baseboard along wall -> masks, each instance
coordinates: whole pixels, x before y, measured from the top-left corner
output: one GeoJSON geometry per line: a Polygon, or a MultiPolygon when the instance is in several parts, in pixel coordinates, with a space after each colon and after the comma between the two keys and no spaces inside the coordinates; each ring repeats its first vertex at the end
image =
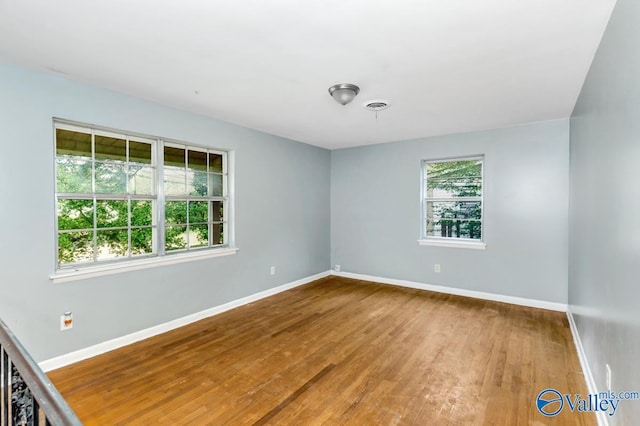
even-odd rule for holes
{"type": "Polygon", "coordinates": [[[420,283],[411,281],[380,277],[354,273],[330,271],[332,275],[360,280],[369,281],[406,287],[436,292],[494,301],[518,305],[538,308],[562,312],[567,312],[567,304],[518,297],[484,292],[444,286],[420,283]]]}
{"type": "MultiPolygon", "coordinates": [[[[307,277],[217,306],[139,331],[40,362],[39,365],[45,372],[57,369],[140,341],[218,314],[308,283],[327,276],[332,275],[359,280],[375,282],[417,289],[507,303],[563,312],[567,312],[567,304],[523,298],[422,283],[347,272],[324,271],[320,273],[307,277]]],[[[571,328],[579,355],[584,353],[582,347],[578,345],[579,337],[570,317],[571,328]]],[[[588,365],[582,355],[581,364],[584,372],[588,372],[588,365]]],[[[592,386],[587,379],[590,391],[592,386]]]]}
{"type": "MultiPolygon", "coordinates": [[[[567,308],[567,316],[574,342],[582,370],[584,375],[589,394],[598,394],[598,388],[588,362],[584,348],[572,313],[570,307],[567,308]]],[[[598,411],[596,414],[596,418],[599,426],[608,426],[609,424],[606,415],[604,411],[598,411]]]]}
{"type": "Polygon", "coordinates": [[[137,342],[187,325],[192,323],[256,301],[305,284],[330,275],[330,271],[325,271],[320,273],[307,277],[245,297],[192,314],[130,334],[116,338],[82,349],[40,362],[39,366],[45,372],[53,370],[99,355],[137,342]]]}

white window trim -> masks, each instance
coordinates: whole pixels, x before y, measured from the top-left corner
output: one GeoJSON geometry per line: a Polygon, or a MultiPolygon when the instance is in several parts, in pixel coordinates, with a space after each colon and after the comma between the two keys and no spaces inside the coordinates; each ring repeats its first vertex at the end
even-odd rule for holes
{"type": "Polygon", "coordinates": [[[431,238],[427,239],[422,239],[418,240],[418,244],[422,246],[435,246],[439,247],[460,248],[468,249],[485,250],[486,248],[486,243],[481,241],[477,241],[461,239],[456,239],[452,241],[448,239],[431,238]]]}
{"type": "MultiPolygon", "coordinates": [[[[71,265],[60,269],[56,263],[55,272],[48,277],[54,283],[61,283],[137,270],[182,263],[236,254],[239,249],[235,245],[235,181],[234,177],[235,151],[212,147],[192,145],[187,143],[165,138],[139,134],[134,132],[119,132],[99,126],[90,125],[57,118],[53,118],[53,132],[56,128],[73,131],[98,132],[102,135],[117,137],[124,137],[130,140],[162,142],[155,144],[156,150],[161,150],[166,144],[189,148],[206,149],[210,152],[224,154],[224,165],[226,184],[222,186],[225,192],[223,196],[226,200],[225,218],[227,243],[221,246],[216,246],[188,251],[178,251],[170,253],[166,253],[158,247],[156,255],[117,260],[112,262],[71,265]]],[[[158,185],[158,191],[163,191],[162,185],[158,185]]],[[[157,167],[162,170],[161,160],[157,167]]],[[[57,237],[57,215],[56,217],[56,239],[57,237]]],[[[161,237],[158,233],[157,243],[161,237]]],[[[156,151],[154,155],[161,155],[156,151]]],[[[54,170],[54,180],[56,179],[54,170]]]]}
{"type": "Polygon", "coordinates": [[[138,270],[188,262],[236,254],[239,249],[225,247],[223,248],[202,249],[196,251],[148,258],[128,261],[124,261],[83,268],[79,267],[69,270],[59,270],[49,277],[55,284],[91,278],[138,270]]]}
{"type": "Polygon", "coordinates": [[[420,175],[421,182],[420,187],[421,231],[421,238],[417,241],[420,246],[428,246],[471,249],[482,250],[486,249],[485,234],[485,220],[484,216],[485,210],[485,202],[484,198],[485,188],[485,157],[483,153],[476,155],[464,156],[426,160],[421,160],[420,175]],[[482,160],[482,192],[480,199],[482,209],[481,232],[481,240],[453,238],[432,237],[426,236],[426,215],[425,210],[426,206],[425,199],[425,171],[424,167],[426,163],[433,163],[446,162],[460,160],[471,160],[476,159],[482,160]]]}

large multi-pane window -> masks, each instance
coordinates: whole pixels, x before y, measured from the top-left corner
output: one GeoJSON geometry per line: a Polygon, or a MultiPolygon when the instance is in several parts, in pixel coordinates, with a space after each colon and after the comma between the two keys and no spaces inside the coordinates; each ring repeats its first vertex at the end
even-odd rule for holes
{"type": "Polygon", "coordinates": [[[439,160],[423,160],[423,238],[444,240],[461,239],[482,241],[483,220],[482,211],[483,157],[469,157],[462,158],[439,160]]]}
{"type": "Polygon", "coordinates": [[[83,264],[89,264],[163,255],[200,249],[225,246],[229,241],[226,235],[228,193],[227,186],[227,152],[150,138],[55,122],[57,234],[57,264],[59,268],[83,264]]]}

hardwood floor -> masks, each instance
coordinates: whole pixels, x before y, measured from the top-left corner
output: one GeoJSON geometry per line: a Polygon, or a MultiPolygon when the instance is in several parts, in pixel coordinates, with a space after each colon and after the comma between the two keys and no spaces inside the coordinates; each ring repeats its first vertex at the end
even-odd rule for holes
{"type": "Polygon", "coordinates": [[[317,424],[338,425],[596,425],[593,414],[571,412],[566,408],[554,418],[543,417],[535,407],[536,396],[545,388],[554,388],[563,393],[587,393],[565,314],[550,311],[334,277],[328,277],[112,352],[48,373],[51,379],[85,424],[108,425],[202,425],[313,425],[317,424]]]}

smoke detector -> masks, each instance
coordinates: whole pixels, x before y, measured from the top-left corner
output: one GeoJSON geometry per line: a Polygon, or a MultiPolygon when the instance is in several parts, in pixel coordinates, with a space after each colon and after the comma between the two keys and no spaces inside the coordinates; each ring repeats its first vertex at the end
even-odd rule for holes
{"type": "Polygon", "coordinates": [[[362,105],[366,108],[366,109],[377,112],[386,109],[390,107],[390,103],[386,100],[382,99],[375,99],[367,101],[362,105]]]}

